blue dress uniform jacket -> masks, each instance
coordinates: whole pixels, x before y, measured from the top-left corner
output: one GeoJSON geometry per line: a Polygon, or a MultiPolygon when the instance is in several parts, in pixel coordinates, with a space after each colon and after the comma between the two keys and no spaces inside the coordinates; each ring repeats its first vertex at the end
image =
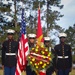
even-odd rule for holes
{"type": "Polygon", "coordinates": [[[54,49],[55,49],[56,57],[56,67],[58,70],[61,69],[70,69],[72,66],[72,60],[71,47],[70,46],[66,44],[62,45],[63,44],[60,44],[56,45],[54,49]]]}
{"type": "Polygon", "coordinates": [[[2,52],[2,65],[9,67],[17,66],[16,65],[17,59],[16,59],[18,48],[18,42],[13,40],[8,40],[3,43],[2,52]]]}

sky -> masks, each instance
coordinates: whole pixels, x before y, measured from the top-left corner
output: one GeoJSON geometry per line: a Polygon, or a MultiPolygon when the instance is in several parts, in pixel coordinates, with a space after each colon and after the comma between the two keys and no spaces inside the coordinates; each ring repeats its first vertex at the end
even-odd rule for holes
{"type": "Polygon", "coordinates": [[[75,0],[61,0],[61,4],[65,5],[64,6],[63,9],[60,10],[58,9],[61,13],[61,14],[65,14],[64,15],[57,23],[57,24],[62,25],[60,26],[66,29],[70,26],[74,26],[73,25],[75,22],[75,0]]]}
{"type": "MultiPolygon", "coordinates": [[[[60,12],[60,13],[64,15],[62,18],[61,17],[59,21],[57,21],[57,24],[61,26],[62,28],[67,29],[70,27],[68,26],[73,26],[75,23],[75,0],[61,0],[61,5],[63,5],[65,6],[61,9],[55,7],[55,8],[52,9],[57,10],[60,12]]],[[[56,44],[60,43],[59,42],[59,38],[55,36],[53,36],[51,37],[56,39],[56,44]]]]}
{"type": "MultiPolygon", "coordinates": [[[[61,18],[59,19],[61,20],[57,21],[57,24],[61,26],[61,27],[66,29],[70,26],[74,26],[73,25],[75,22],[75,0],[61,0],[61,5],[64,5],[63,9],[59,10],[61,9],[57,9],[60,13],[61,11],[61,14],[65,15],[61,18]]],[[[56,9],[56,8],[55,7],[55,9],[56,9]]]]}

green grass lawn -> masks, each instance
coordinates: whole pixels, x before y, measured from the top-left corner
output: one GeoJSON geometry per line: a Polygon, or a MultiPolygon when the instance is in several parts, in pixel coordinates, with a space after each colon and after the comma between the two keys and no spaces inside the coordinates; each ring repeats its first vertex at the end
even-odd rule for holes
{"type": "MultiPolygon", "coordinates": [[[[75,70],[74,68],[70,74],[71,75],[75,75],[75,70]]],[[[0,70],[0,75],[3,75],[3,70],[0,70]]],[[[24,73],[23,71],[22,75],[26,75],[25,71],[24,73]]],[[[52,75],[57,75],[55,73],[52,75]]]]}

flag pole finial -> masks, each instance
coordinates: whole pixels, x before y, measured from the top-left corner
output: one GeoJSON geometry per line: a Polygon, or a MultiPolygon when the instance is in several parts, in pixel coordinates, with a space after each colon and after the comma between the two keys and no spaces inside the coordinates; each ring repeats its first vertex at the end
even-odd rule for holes
{"type": "Polygon", "coordinates": [[[40,1],[39,3],[39,10],[40,8],[40,1]]]}

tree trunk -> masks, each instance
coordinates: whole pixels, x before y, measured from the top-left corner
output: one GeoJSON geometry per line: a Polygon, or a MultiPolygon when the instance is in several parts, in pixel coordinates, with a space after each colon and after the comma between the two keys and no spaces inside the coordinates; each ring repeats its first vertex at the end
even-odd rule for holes
{"type": "Polygon", "coordinates": [[[15,30],[17,27],[17,22],[16,11],[16,0],[14,0],[14,7],[15,11],[14,18],[15,26],[15,30]]]}

